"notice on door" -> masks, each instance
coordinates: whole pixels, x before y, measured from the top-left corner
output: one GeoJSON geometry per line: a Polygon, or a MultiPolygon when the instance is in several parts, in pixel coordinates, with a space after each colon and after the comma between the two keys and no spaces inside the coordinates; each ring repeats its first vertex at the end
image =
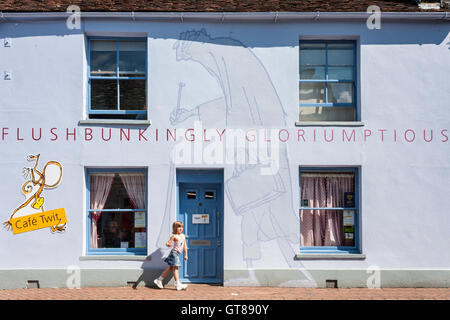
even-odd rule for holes
{"type": "Polygon", "coordinates": [[[209,224],[209,214],[193,214],[192,217],[192,224],[209,224]]]}

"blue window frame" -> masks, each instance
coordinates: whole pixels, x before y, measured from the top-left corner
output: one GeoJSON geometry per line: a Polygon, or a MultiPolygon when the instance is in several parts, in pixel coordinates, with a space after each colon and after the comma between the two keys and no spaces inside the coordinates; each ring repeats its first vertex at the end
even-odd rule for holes
{"type": "Polygon", "coordinates": [[[89,119],[131,119],[147,120],[147,44],[146,39],[138,38],[97,38],[93,37],[88,39],[88,115],[89,119]]]}
{"type": "Polygon", "coordinates": [[[341,253],[360,253],[360,237],[359,182],[359,169],[347,167],[300,167],[300,232],[301,236],[300,247],[300,253],[328,253],[332,254],[341,253]]]}
{"type": "Polygon", "coordinates": [[[356,66],[356,42],[347,40],[337,41],[322,41],[310,40],[308,41],[300,41],[299,46],[299,117],[300,121],[356,121],[358,117],[356,105],[356,82],[357,69],[356,66]]]}
{"type": "Polygon", "coordinates": [[[146,169],[108,169],[90,168],[86,170],[87,201],[86,205],[87,219],[87,255],[147,255],[147,232],[148,228],[147,221],[147,176],[146,169]],[[101,211],[97,206],[103,207],[101,211]],[[95,175],[97,180],[93,179],[95,175]]]}

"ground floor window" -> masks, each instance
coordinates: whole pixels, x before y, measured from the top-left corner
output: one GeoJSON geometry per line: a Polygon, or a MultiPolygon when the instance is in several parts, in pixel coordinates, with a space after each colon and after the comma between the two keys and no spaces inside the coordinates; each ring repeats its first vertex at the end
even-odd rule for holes
{"type": "Polygon", "coordinates": [[[312,252],[316,250],[320,252],[328,251],[333,252],[339,251],[354,252],[358,251],[358,240],[359,236],[358,223],[359,214],[358,205],[359,201],[358,196],[358,172],[356,168],[300,168],[300,193],[301,197],[300,220],[301,251],[308,251],[312,252]]]}
{"type": "Polygon", "coordinates": [[[146,172],[142,170],[131,170],[91,169],[87,171],[88,201],[88,253],[95,254],[146,254],[147,248],[147,180],[146,172]]]}

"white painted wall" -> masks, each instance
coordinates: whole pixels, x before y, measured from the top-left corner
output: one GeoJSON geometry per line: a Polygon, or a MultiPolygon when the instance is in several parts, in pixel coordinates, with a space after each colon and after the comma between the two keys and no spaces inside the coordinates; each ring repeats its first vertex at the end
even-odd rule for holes
{"type": "MultiPolygon", "coordinates": [[[[450,86],[449,23],[382,23],[382,30],[367,30],[365,23],[221,23],[129,22],[83,21],[83,30],[67,30],[64,22],[0,23],[0,39],[11,38],[12,47],[0,46],[0,127],[9,132],[0,143],[0,174],[4,181],[0,185],[0,210],[3,223],[23,199],[20,189],[25,180],[21,175],[28,154],[41,153],[41,164],[55,159],[63,165],[63,180],[58,188],[46,191],[46,206],[54,208],[64,207],[69,220],[65,234],[51,234],[47,228],[14,236],[5,230],[0,231],[0,269],[38,268],[53,269],[76,265],[82,268],[140,268],[142,261],[78,261],[85,253],[86,239],[84,167],[149,167],[148,254],[158,251],[156,241],[160,231],[168,186],[169,154],[174,142],[154,141],[156,127],[163,136],[166,128],[188,128],[194,125],[193,118],[176,126],[170,124],[169,118],[177,103],[178,83],[184,81],[181,106],[190,109],[224,96],[219,83],[200,63],[192,60],[178,61],[173,46],[183,32],[204,29],[213,40],[203,45],[192,44],[193,52],[204,60],[212,50],[217,57],[225,57],[234,93],[243,87],[254,92],[265,118],[263,127],[287,128],[292,136],[287,144],[290,180],[285,180],[287,189],[285,208],[279,212],[282,222],[297,215],[299,203],[299,165],[356,166],[361,167],[361,224],[362,251],[368,257],[361,261],[304,261],[295,263],[283,256],[276,240],[266,241],[260,238],[261,257],[252,263],[255,269],[287,269],[292,267],[350,269],[376,265],[382,268],[446,269],[450,266],[449,243],[450,172],[448,139],[440,131],[450,129],[450,86]],[[133,36],[148,34],[148,84],[149,118],[152,124],[147,130],[148,142],[137,142],[137,128],[131,128],[134,137],[130,142],[118,142],[118,128],[113,129],[113,142],[101,142],[99,126],[80,126],[78,122],[86,117],[86,35],[113,35],[120,32],[133,36]],[[358,41],[359,77],[358,105],[365,127],[345,128],[356,131],[356,142],[346,143],[341,140],[342,129],[337,127],[294,127],[298,117],[298,39],[307,36],[322,38],[350,37],[358,41]],[[407,143],[402,136],[406,129],[414,130],[417,136],[415,142],[407,143]],[[81,134],[86,127],[94,129],[94,141],[85,142],[81,134]],[[36,142],[31,139],[31,128],[43,129],[43,139],[36,142]],[[65,140],[65,128],[79,132],[76,141],[65,140]],[[323,129],[330,135],[332,129],[338,140],[331,143],[323,141],[323,129]],[[423,142],[423,129],[433,130],[434,138],[430,143],[423,142]],[[304,129],[307,142],[297,141],[298,129],[304,129]],[[50,128],[57,128],[58,141],[51,141],[50,128]],[[3,71],[12,72],[12,80],[3,80],[3,71]],[[372,130],[372,135],[364,142],[364,130],[372,130]],[[393,142],[393,129],[398,131],[398,142],[393,142]],[[20,129],[22,141],[16,139],[16,128],[20,129]],[[382,143],[379,129],[387,129],[382,143]],[[285,119],[280,116],[280,105],[286,111],[285,119]],[[319,141],[311,141],[314,128],[319,141]]],[[[242,234],[251,231],[250,224],[241,228],[242,216],[235,213],[225,197],[225,269],[242,269],[247,267],[243,257],[242,234]]],[[[234,127],[257,128],[240,113],[242,100],[234,95],[234,111],[226,128],[225,117],[206,109],[201,118],[204,126],[222,129],[234,127]]],[[[225,181],[233,176],[233,165],[218,165],[208,167],[225,167],[225,181]]],[[[161,267],[165,264],[157,258],[145,263],[148,268],[161,267]]],[[[299,240],[299,224],[288,224],[296,233],[299,240]]],[[[293,254],[299,252],[298,245],[292,244],[293,254]]],[[[206,106],[222,107],[219,101],[206,106]]],[[[253,190],[241,190],[251,197],[253,190]]],[[[175,219],[175,206],[171,208],[175,219]]]]}

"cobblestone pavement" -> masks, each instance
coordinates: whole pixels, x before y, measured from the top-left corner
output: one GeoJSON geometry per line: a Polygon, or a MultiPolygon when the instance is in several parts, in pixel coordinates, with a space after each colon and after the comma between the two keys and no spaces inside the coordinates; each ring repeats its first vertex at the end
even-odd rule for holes
{"type": "Polygon", "coordinates": [[[189,284],[187,291],[176,291],[174,287],[169,286],[162,289],[139,287],[135,289],[131,287],[95,287],[75,289],[62,288],[58,289],[54,288],[26,289],[0,290],[0,300],[169,300],[173,299],[180,300],[450,300],[450,288],[390,288],[374,289],[360,288],[338,289],[296,288],[261,287],[227,287],[203,284],[189,284]]]}

